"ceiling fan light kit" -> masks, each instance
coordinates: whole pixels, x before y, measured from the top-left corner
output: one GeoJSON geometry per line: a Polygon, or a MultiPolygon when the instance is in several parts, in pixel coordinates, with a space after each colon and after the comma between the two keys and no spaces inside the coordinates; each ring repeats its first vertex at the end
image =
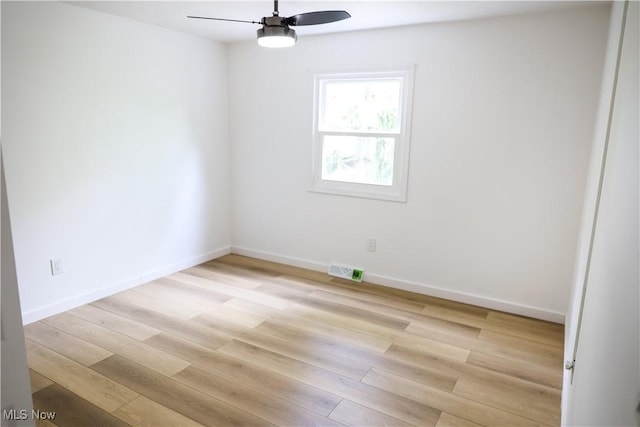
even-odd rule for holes
{"type": "Polygon", "coordinates": [[[257,30],[257,36],[258,44],[263,47],[274,48],[290,47],[294,45],[297,39],[295,30],[289,28],[286,24],[284,25],[280,22],[283,20],[279,16],[275,15],[271,17],[263,18],[263,27],[257,30]]]}
{"type": "Polygon", "coordinates": [[[264,17],[259,21],[249,21],[232,19],[216,18],[196,16],[187,16],[187,18],[215,20],[256,24],[261,24],[263,27],[257,30],[257,34],[258,44],[263,47],[274,48],[290,47],[294,45],[297,39],[295,31],[288,27],[293,26],[313,25],[330,23],[350,18],[351,16],[347,11],[321,11],[304,13],[288,17],[280,17],[278,9],[278,0],[274,0],[274,10],[271,17],[264,17]]]}

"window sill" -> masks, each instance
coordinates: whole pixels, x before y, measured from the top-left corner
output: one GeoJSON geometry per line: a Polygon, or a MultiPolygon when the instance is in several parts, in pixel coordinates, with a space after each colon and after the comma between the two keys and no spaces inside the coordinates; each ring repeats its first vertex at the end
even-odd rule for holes
{"type": "Polygon", "coordinates": [[[362,198],[386,201],[406,203],[406,191],[401,191],[398,188],[365,184],[357,184],[333,181],[326,181],[322,180],[315,183],[309,188],[309,192],[347,197],[362,198]]]}

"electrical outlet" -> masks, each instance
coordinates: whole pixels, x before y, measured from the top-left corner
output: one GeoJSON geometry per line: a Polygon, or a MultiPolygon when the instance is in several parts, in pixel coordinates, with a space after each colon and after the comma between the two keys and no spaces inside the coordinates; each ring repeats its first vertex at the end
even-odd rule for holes
{"type": "Polygon", "coordinates": [[[375,252],[376,250],[376,239],[374,238],[368,238],[367,241],[367,251],[371,252],[375,252]]]}
{"type": "Polygon", "coordinates": [[[52,275],[58,275],[64,273],[64,269],[63,262],[62,258],[55,258],[57,259],[52,259],[50,260],[51,272],[52,275]]]}

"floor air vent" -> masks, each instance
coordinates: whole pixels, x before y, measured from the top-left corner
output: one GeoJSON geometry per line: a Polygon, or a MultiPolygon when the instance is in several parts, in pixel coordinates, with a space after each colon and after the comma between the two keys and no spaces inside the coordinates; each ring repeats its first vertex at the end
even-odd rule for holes
{"type": "Polygon", "coordinates": [[[340,265],[333,263],[332,262],[329,266],[328,274],[333,276],[350,280],[358,282],[362,282],[363,278],[364,270],[352,267],[340,265]]]}

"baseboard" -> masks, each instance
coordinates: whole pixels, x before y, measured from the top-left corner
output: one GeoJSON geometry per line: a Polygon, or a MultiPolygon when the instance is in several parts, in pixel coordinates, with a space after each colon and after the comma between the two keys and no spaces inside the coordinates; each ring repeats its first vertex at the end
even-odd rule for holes
{"type": "Polygon", "coordinates": [[[211,260],[222,256],[231,253],[231,247],[225,247],[196,256],[182,260],[162,268],[144,272],[139,275],[114,283],[108,285],[99,289],[80,295],[43,307],[22,314],[22,320],[24,325],[26,325],[77,307],[126,290],[157,279],[211,260]]]}
{"type": "MultiPolygon", "coordinates": [[[[541,308],[473,294],[455,291],[425,284],[373,273],[365,272],[365,281],[371,283],[459,302],[542,320],[564,324],[566,314],[541,308]]],[[[231,253],[289,265],[316,271],[328,272],[328,264],[256,250],[241,247],[231,246],[231,253]]]]}
{"type": "Polygon", "coordinates": [[[131,288],[141,284],[139,277],[133,277],[121,281],[84,294],[79,295],[27,312],[22,313],[23,326],[40,320],[72,309],[77,307],[131,288]]]}
{"type": "Polygon", "coordinates": [[[365,273],[365,280],[369,282],[404,290],[463,303],[479,306],[486,308],[557,323],[564,324],[565,320],[565,314],[540,308],[479,295],[456,291],[452,291],[447,289],[385,276],[365,273]]]}
{"type": "Polygon", "coordinates": [[[188,268],[194,267],[195,266],[231,253],[231,247],[227,246],[201,255],[177,262],[168,266],[144,273],[140,275],[141,283],[146,283],[166,276],[188,268]]]}
{"type": "Polygon", "coordinates": [[[279,255],[269,252],[234,246],[231,246],[231,253],[235,254],[283,264],[315,271],[328,272],[328,264],[306,260],[299,258],[279,255]]]}

